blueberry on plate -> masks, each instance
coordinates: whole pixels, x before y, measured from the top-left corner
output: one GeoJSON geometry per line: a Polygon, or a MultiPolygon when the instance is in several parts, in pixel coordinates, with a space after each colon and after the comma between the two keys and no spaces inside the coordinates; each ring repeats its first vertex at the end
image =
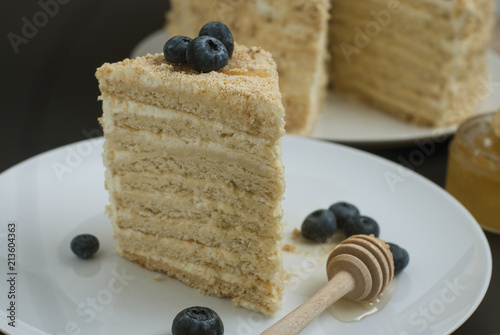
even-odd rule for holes
{"type": "Polygon", "coordinates": [[[94,236],[90,234],[82,234],[74,237],[70,244],[71,249],[79,258],[87,259],[91,257],[98,251],[99,247],[99,243],[98,239],[94,236]]]}
{"type": "Polygon", "coordinates": [[[301,228],[302,235],[307,239],[317,242],[324,242],[336,232],[337,228],[337,224],[335,216],[332,212],[328,210],[321,209],[315,211],[307,216],[303,222],[301,228]]]}
{"type": "Polygon", "coordinates": [[[187,308],[178,313],[174,319],[172,325],[172,335],[222,335],[224,332],[224,328],[223,323],[219,316],[216,312],[209,308],[196,306],[194,307],[187,308]]]}
{"type": "Polygon", "coordinates": [[[343,227],[348,218],[355,216],[360,215],[360,212],[357,207],[349,203],[345,202],[337,202],[330,206],[329,209],[332,213],[333,212],[336,218],[338,227],[341,228],[343,227]]]}
{"type": "Polygon", "coordinates": [[[179,35],[171,38],[166,42],[163,48],[164,57],[167,61],[171,63],[178,64],[187,63],[186,52],[187,54],[187,48],[192,39],[188,37],[179,35]]]}
{"type": "Polygon", "coordinates": [[[393,243],[386,242],[390,246],[390,250],[393,256],[395,270],[394,268],[394,275],[396,275],[400,273],[407,266],[409,262],[409,253],[403,248],[393,243]]]}
{"type": "Polygon", "coordinates": [[[368,235],[372,234],[378,238],[380,230],[378,225],[376,221],[368,216],[357,215],[351,217],[347,219],[344,225],[344,231],[347,238],[353,235],[362,234],[368,235]]]}
{"type": "Polygon", "coordinates": [[[228,64],[228,53],[226,48],[222,43],[222,42],[215,38],[210,36],[199,36],[190,42],[187,49],[187,60],[192,70],[199,72],[205,72],[218,71],[228,64]]]}
{"type": "Polygon", "coordinates": [[[211,36],[221,41],[225,46],[228,52],[229,59],[233,56],[234,47],[234,40],[232,34],[230,30],[224,23],[216,21],[212,21],[204,25],[199,32],[199,36],[211,36]]]}

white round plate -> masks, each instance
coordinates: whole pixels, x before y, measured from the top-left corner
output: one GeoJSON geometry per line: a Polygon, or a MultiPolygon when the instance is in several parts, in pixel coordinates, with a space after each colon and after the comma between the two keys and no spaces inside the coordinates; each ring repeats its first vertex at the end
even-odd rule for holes
{"type": "MultiPolygon", "coordinates": [[[[352,145],[391,146],[414,145],[419,141],[438,138],[442,139],[446,136],[451,136],[456,130],[456,126],[437,128],[422,127],[404,122],[374,108],[347,99],[328,90],[324,107],[317,121],[311,137],[339,142],[352,145]]],[[[491,50],[488,54],[488,70],[476,91],[476,98],[482,102],[475,113],[490,112],[500,108],[500,96],[497,92],[500,86],[500,56],[491,50]]],[[[131,54],[132,58],[150,53],[161,53],[163,46],[168,38],[164,28],[151,34],[141,41],[133,50],[131,54]]]]}
{"type": "MultiPolygon", "coordinates": [[[[309,254],[284,252],[284,267],[292,276],[285,290],[283,308],[275,319],[232,306],[230,300],[200,295],[179,281],[162,276],[162,280],[153,280],[155,274],[118,256],[113,250],[112,228],[103,210],[108,200],[104,185],[104,169],[101,159],[103,138],[97,138],[62,147],[34,157],[0,174],[0,261],[2,265],[0,301],[0,328],[11,334],[169,334],[172,320],[179,311],[187,307],[197,305],[210,307],[219,313],[225,325],[226,335],[259,334],[314,293],[326,280],[324,268],[325,245],[309,248],[309,254]],[[69,246],[71,239],[79,233],[91,233],[99,238],[102,247],[92,259],[82,260],[73,255],[69,246]],[[8,223],[15,223],[15,265],[13,269],[8,268],[8,223]],[[15,328],[10,326],[6,309],[13,302],[15,308],[15,328]],[[7,297],[11,286],[4,283],[14,276],[14,297],[7,297]]],[[[492,265],[490,250],[485,236],[472,216],[455,200],[439,187],[418,175],[386,160],[347,147],[305,138],[286,136],[283,141],[283,150],[287,187],[283,204],[286,242],[295,244],[298,250],[306,250],[306,246],[293,240],[293,228],[299,228],[306,214],[341,200],[355,203],[363,213],[376,219],[381,227],[381,238],[405,247],[410,253],[410,264],[398,277],[394,294],[383,310],[358,322],[344,324],[325,312],[306,328],[303,334],[441,334],[449,333],[461,325],[474,311],[484,296],[490,280],[492,265]]]]}

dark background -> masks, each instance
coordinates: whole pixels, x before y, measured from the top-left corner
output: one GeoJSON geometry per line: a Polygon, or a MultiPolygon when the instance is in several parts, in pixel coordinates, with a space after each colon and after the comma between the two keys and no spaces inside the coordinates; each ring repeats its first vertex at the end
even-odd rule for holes
{"type": "MultiPolygon", "coordinates": [[[[101,115],[101,106],[97,99],[99,92],[94,74],[97,67],[106,62],[113,62],[128,57],[135,46],[146,36],[164,26],[164,13],[169,9],[168,0],[151,0],[147,1],[131,0],[59,0],[61,5],[56,0],[28,1],[3,0],[0,16],[1,47],[0,70],[2,99],[0,99],[0,172],[32,156],[53,148],[102,134],[96,119],[101,115]],[[17,53],[8,37],[22,35],[30,36],[17,46],[17,53]],[[36,14],[43,9],[41,3],[47,4],[50,14],[45,17],[36,14]],[[26,21],[34,23],[34,15],[40,27],[29,30],[26,21]]],[[[475,313],[455,334],[500,334],[500,236],[486,232],[492,250],[494,266],[490,287],[484,300],[475,313]]],[[[415,170],[439,185],[444,186],[448,141],[436,145],[435,151],[415,170]]],[[[359,147],[364,150],[400,163],[400,157],[408,158],[414,150],[418,149],[415,144],[404,147],[384,148],[359,147]]]]}

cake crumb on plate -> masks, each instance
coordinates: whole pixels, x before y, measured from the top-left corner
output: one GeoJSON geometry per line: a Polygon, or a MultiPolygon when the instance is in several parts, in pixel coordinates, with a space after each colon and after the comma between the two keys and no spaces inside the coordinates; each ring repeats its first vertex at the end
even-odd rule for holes
{"type": "Polygon", "coordinates": [[[292,233],[293,236],[296,237],[301,237],[302,235],[301,231],[299,229],[295,228],[294,229],[292,233]]]}

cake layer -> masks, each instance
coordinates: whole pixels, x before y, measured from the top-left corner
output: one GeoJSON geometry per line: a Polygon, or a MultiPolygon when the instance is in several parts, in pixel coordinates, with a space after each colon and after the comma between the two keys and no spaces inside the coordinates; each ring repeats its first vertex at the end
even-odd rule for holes
{"type": "MultiPolygon", "coordinates": [[[[485,45],[490,42],[483,37],[483,42],[477,45],[475,50],[467,49],[467,55],[461,56],[461,51],[468,46],[461,41],[457,41],[453,42],[453,48],[446,47],[446,52],[438,48],[430,43],[431,40],[425,40],[419,41],[411,36],[409,36],[400,30],[383,30],[369,42],[357,43],[353,33],[353,29],[351,24],[340,24],[335,26],[332,32],[334,57],[335,61],[359,62],[361,56],[372,53],[380,54],[396,62],[408,61],[418,65],[438,70],[444,67],[443,71],[437,71],[436,75],[445,76],[451,73],[449,68],[456,65],[449,62],[455,59],[461,61],[470,55],[480,54],[484,54],[485,45]]],[[[462,67],[454,67],[461,72],[466,70],[462,67]]],[[[436,38],[436,44],[442,41],[436,38]]]]}
{"type": "MultiPolygon", "coordinates": [[[[148,192],[138,191],[133,192],[120,192],[113,195],[118,208],[128,208],[138,213],[151,213],[157,215],[163,215],[170,218],[180,218],[198,220],[201,218],[207,218],[202,221],[213,222],[216,227],[229,227],[240,226],[244,229],[252,231],[256,231],[261,228],[263,222],[271,223],[270,221],[282,216],[277,212],[275,217],[271,216],[272,212],[258,212],[254,213],[238,211],[235,207],[224,203],[219,203],[216,199],[198,198],[187,196],[182,197],[177,194],[152,194],[148,192]]],[[[264,228],[263,237],[272,233],[264,228]]],[[[274,233],[278,230],[275,227],[274,233]]],[[[278,237],[273,233],[274,237],[278,237]]]]}
{"type": "MultiPolygon", "coordinates": [[[[430,84],[426,85],[426,81],[420,78],[415,77],[414,73],[405,71],[395,66],[391,71],[390,62],[381,61],[377,67],[371,67],[366,64],[360,65],[356,64],[347,69],[338,68],[337,73],[345,78],[342,83],[335,84],[339,87],[349,86],[358,83],[369,82],[369,85],[375,86],[381,90],[381,94],[387,94],[396,99],[400,98],[404,99],[412,99],[421,101],[411,101],[412,104],[418,103],[427,108],[434,109],[440,109],[448,107],[451,103],[467,93],[469,88],[476,89],[480,87],[471,87],[467,86],[478,82],[478,76],[469,76],[458,81],[451,78],[444,79],[439,84],[430,84]],[[347,75],[352,73],[351,79],[347,75]],[[357,77],[365,73],[363,77],[357,77]]],[[[475,70],[480,74],[484,73],[484,67],[479,70],[475,70]]]]}
{"type": "Polygon", "coordinates": [[[218,240],[215,236],[225,236],[229,240],[227,244],[240,249],[250,245],[254,246],[259,245],[260,252],[265,252],[263,248],[272,247],[277,239],[281,239],[283,235],[282,227],[279,223],[282,213],[280,198],[274,199],[269,203],[254,195],[230,188],[222,184],[213,184],[198,180],[174,176],[169,174],[160,176],[145,173],[139,174],[129,173],[122,176],[115,175],[111,178],[111,173],[106,171],[106,185],[112,199],[117,224],[122,227],[135,227],[141,231],[164,236],[175,236],[186,239],[191,239],[209,244],[226,243],[218,240]],[[252,241],[240,240],[242,234],[252,241]]]}
{"type": "MultiPolygon", "coordinates": [[[[427,96],[423,99],[424,94],[414,89],[410,89],[400,86],[386,78],[377,77],[378,74],[373,74],[373,77],[366,78],[362,80],[352,80],[346,81],[340,86],[336,87],[337,91],[344,93],[357,90],[365,93],[374,98],[378,98],[389,101],[395,104],[399,104],[410,112],[418,112],[423,119],[428,120],[427,124],[431,124],[436,116],[441,117],[445,109],[449,106],[447,102],[437,97],[427,96]]],[[[352,73],[365,73],[361,69],[352,73]]]]}
{"type": "Polygon", "coordinates": [[[115,226],[115,238],[122,241],[125,246],[121,246],[122,249],[131,250],[137,249],[145,254],[158,255],[162,258],[167,258],[176,262],[182,262],[195,264],[200,267],[206,267],[211,268],[220,273],[227,273],[237,276],[245,276],[252,281],[258,280],[267,281],[272,281],[276,279],[276,268],[280,266],[282,261],[279,249],[276,248],[274,253],[266,255],[262,255],[256,250],[249,248],[244,251],[236,251],[214,246],[203,244],[192,240],[188,240],[158,236],[144,233],[133,229],[122,228],[115,226]]]}
{"type": "MultiPolygon", "coordinates": [[[[415,2],[408,1],[395,10],[390,6],[386,0],[373,0],[352,2],[333,0],[332,21],[335,26],[345,23],[349,23],[351,27],[358,26],[365,32],[367,23],[373,20],[374,24],[369,24],[368,34],[373,33],[378,35],[372,37],[377,38],[379,33],[390,31],[411,37],[411,40],[420,44],[424,43],[434,47],[437,52],[450,52],[456,47],[456,43],[465,44],[475,44],[473,37],[475,32],[484,29],[477,23],[488,24],[495,18],[490,15],[489,10],[493,9],[493,1],[475,1],[467,1],[471,3],[477,3],[476,8],[470,5],[461,9],[457,8],[445,13],[440,13],[430,10],[419,1],[415,2]],[[374,27],[378,24],[384,28],[380,31],[374,27]]],[[[481,34],[478,38],[483,41],[488,35],[481,34]]]]}
{"type": "Polygon", "coordinates": [[[223,275],[207,268],[195,269],[189,263],[175,262],[175,260],[165,259],[159,259],[157,256],[147,255],[139,250],[130,251],[126,249],[121,249],[119,243],[115,248],[118,253],[131,260],[150,270],[157,271],[164,273],[171,277],[175,278],[196,289],[199,293],[221,297],[231,297],[232,301],[235,306],[241,306],[253,311],[260,312],[264,314],[273,315],[281,308],[281,302],[283,289],[283,285],[276,280],[277,284],[273,284],[259,280],[255,281],[250,281],[245,276],[241,277],[236,277],[229,274],[223,275]]]}
{"type": "MultiPolygon", "coordinates": [[[[415,59],[419,59],[423,62],[428,62],[430,66],[439,68],[454,59],[460,59],[461,55],[470,55],[479,54],[483,55],[490,42],[490,35],[473,31],[464,36],[457,32],[451,37],[443,36],[440,31],[423,29],[417,30],[407,28],[416,25],[428,26],[427,22],[423,23],[418,22],[395,20],[391,21],[387,27],[373,32],[366,30],[367,22],[375,22],[373,17],[364,19],[354,16],[350,18],[352,14],[342,15],[338,14],[335,26],[331,28],[331,34],[333,50],[342,51],[341,47],[348,53],[353,50],[358,49],[349,58],[356,59],[360,55],[377,46],[383,50],[382,46],[391,49],[400,49],[400,53],[406,52],[407,55],[415,59]]],[[[495,20],[491,19],[483,23],[490,31],[495,20]]],[[[446,32],[452,29],[451,23],[446,32]]],[[[400,57],[394,57],[394,60],[400,60],[400,57]]],[[[429,17],[429,21],[433,21],[433,17],[429,17]]]]}
{"type": "Polygon", "coordinates": [[[435,60],[439,61],[443,58],[451,60],[464,54],[484,53],[490,42],[492,29],[495,21],[495,16],[491,14],[494,9],[494,3],[488,0],[484,1],[463,1],[468,3],[464,9],[455,1],[449,1],[458,8],[452,8],[447,15],[438,14],[434,11],[430,11],[419,2],[408,2],[401,6],[398,13],[389,12],[387,1],[379,1],[371,0],[354,2],[340,1],[334,1],[334,9],[332,13],[332,23],[330,32],[333,46],[341,42],[346,42],[358,48],[371,48],[371,44],[383,44],[390,48],[396,46],[415,53],[430,61],[435,60]],[[386,37],[389,43],[383,42],[386,37]]]}
{"type": "Polygon", "coordinates": [[[373,58],[373,63],[363,62],[358,62],[336,68],[336,72],[340,77],[345,78],[342,82],[338,81],[333,83],[334,87],[342,86],[347,82],[354,80],[358,80],[358,76],[366,71],[370,71],[363,78],[359,78],[362,82],[369,75],[374,75],[373,80],[381,80],[386,81],[388,85],[400,85],[402,89],[412,91],[418,91],[419,94],[428,96],[432,98],[440,99],[444,90],[449,89],[451,84],[455,80],[451,77],[447,77],[440,75],[435,75],[435,71],[431,71],[419,66],[408,67],[410,64],[407,59],[401,62],[391,62],[391,58],[384,58],[372,53],[367,53],[359,56],[364,59],[373,58]]]}
{"type": "MultiPolygon", "coordinates": [[[[357,68],[361,67],[368,68],[376,72],[385,72],[385,77],[395,78],[393,80],[416,88],[422,92],[438,95],[445,90],[454,88],[452,86],[464,80],[468,80],[472,76],[477,77],[484,74],[485,64],[485,56],[481,56],[462,57],[458,59],[452,64],[443,60],[441,70],[436,67],[437,62],[432,64],[426,62],[421,58],[414,55],[406,55],[408,51],[390,47],[385,48],[381,45],[369,50],[365,50],[358,54],[355,61],[338,61],[334,64],[336,72],[340,74],[346,73],[346,78],[349,71],[355,72],[357,68]],[[456,70],[457,67],[461,69],[456,70]]],[[[337,49],[334,53],[334,56],[343,57],[342,51],[337,49]]],[[[332,83],[335,85],[343,85],[342,81],[339,80],[332,83]]]]}
{"type": "Polygon", "coordinates": [[[274,194],[282,194],[284,186],[280,179],[282,171],[277,171],[264,178],[243,167],[218,160],[187,155],[178,157],[160,156],[155,153],[133,153],[126,151],[115,150],[107,141],[104,145],[105,149],[103,156],[106,167],[118,173],[131,172],[149,172],[159,174],[166,172],[196,179],[206,179],[212,182],[221,182],[232,185],[247,192],[253,193],[267,199],[272,199],[274,194]]]}
{"type": "Polygon", "coordinates": [[[332,5],[333,9],[337,9],[343,6],[350,11],[359,8],[369,8],[369,10],[386,9],[390,8],[398,10],[403,15],[410,18],[412,17],[412,12],[408,12],[417,10],[423,14],[433,13],[437,20],[441,19],[446,20],[455,18],[467,9],[472,10],[474,7],[491,0],[467,0],[463,1],[451,0],[443,1],[429,0],[389,2],[386,0],[376,0],[358,1],[352,2],[340,0],[332,0],[332,5]]]}
{"type": "Polygon", "coordinates": [[[194,198],[199,198],[203,197],[214,198],[221,203],[228,204],[244,212],[267,212],[276,217],[281,216],[281,205],[282,197],[278,197],[265,199],[254,194],[237,189],[231,185],[211,182],[204,179],[198,179],[188,178],[173,174],[168,173],[158,174],[144,172],[139,174],[135,173],[130,173],[116,174],[112,177],[107,171],[106,176],[106,183],[110,182],[112,178],[113,188],[119,192],[132,192],[136,190],[147,192],[151,192],[151,194],[177,194],[180,196],[184,196],[188,195],[194,198]]]}
{"type": "Polygon", "coordinates": [[[245,229],[238,225],[229,226],[222,226],[216,221],[204,217],[194,220],[190,218],[173,218],[162,215],[147,213],[137,213],[129,209],[112,206],[109,210],[109,214],[113,219],[117,227],[124,229],[133,229],[140,232],[161,237],[176,238],[186,240],[190,240],[210,246],[216,246],[230,250],[246,252],[249,249],[259,252],[263,256],[267,254],[271,255],[275,253],[277,236],[283,236],[282,231],[274,232],[271,237],[267,234],[257,230],[252,231],[245,229]]]}
{"type": "Polygon", "coordinates": [[[103,124],[109,137],[116,127],[134,130],[148,131],[152,133],[179,137],[181,139],[186,139],[198,138],[199,141],[219,143],[228,149],[263,158],[271,157],[277,159],[276,140],[269,140],[247,133],[243,133],[224,124],[204,119],[187,112],[161,108],[132,101],[117,100],[112,97],[107,97],[103,102],[103,124]]]}
{"type": "MultiPolygon", "coordinates": [[[[180,245],[169,244],[176,241],[159,238],[127,229],[114,228],[114,235],[116,242],[115,248],[117,252],[151,270],[159,271],[182,281],[188,285],[197,289],[200,293],[213,295],[221,297],[232,297],[235,305],[244,307],[267,314],[274,314],[280,305],[283,288],[283,273],[270,266],[267,273],[265,264],[254,271],[258,275],[243,274],[241,269],[223,266],[224,262],[238,263],[238,253],[231,255],[217,256],[218,252],[223,252],[216,249],[211,249],[193,242],[185,241],[180,241],[180,245]],[[193,258],[198,253],[201,260],[203,253],[212,254],[215,263],[210,265],[196,262],[191,259],[181,259],[168,255],[169,250],[176,253],[178,249],[191,253],[193,258]]],[[[251,265],[246,270],[250,271],[251,265]]]]}
{"type": "MultiPolygon", "coordinates": [[[[342,86],[336,87],[337,91],[351,99],[360,101],[378,108],[397,117],[401,118],[413,123],[434,127],[455,124],[461,121],[475,109],[479,103],[479,99],[470,99],[471,96],[463,94],[453,99],[450,97],[445,100],[435,100],[433,104],[431,100],[422,98],[416,91],[411,97],[402,98],[398,91],[399,87],[395,84],[389,85],[397,91],[392,91],[384,84],[374,84],[373,78],[360,81],[353,80],[344,82],[342,86]],[[442,115],[440,119],[436,117],[440,115],[442,115]],[[443,107],[438,107],[440,103],[443,107]],[[380,89],[381,85],[384,89],[380,89]]],[[[462,87],[463,91],[471,92],[478,88],[478,82],[472,77],[470,82],[466,82],[471,86],[462,87]]]]}
{"type": "Polygon", "coordinates": [[[238,47],[228,65],[220,71],[200,74],[191,72],[187,66],[167,64],[162,54],[157,54],[111,64],[104,64],[96,73],[102,94],[101,99],[105,99],[110,96],[158,107],[188,112],[203,119],[221,123],[239,131],[274,140],[280,139],[284,132],[281,96],[274,86],[279,82],[271,55],[259,48],[238,47]]]}
{"type": "Polygon", "coordinates": [[[128,129],[119,127],[115,127],[112,133],[106,133],[106,138],[115,150],[124,151],[131,153],[161,153],[162,156],[175,157],[195,156],[200,159],[205,159],[215,161],[222,161],[228,163],[232,166],[239,166],[252,171],[255,174],[264,178],[277,178],[277,172],[274,168],[275,164],[280,158],[275,151],[273,160],[271,156],[266,159],[260,155],[252,155],[248,152],[234,150],[214,141],[205,141],[199,138],[188,138],[169,135],[162,133],[152,133],[148,131],[128,129]]]}

